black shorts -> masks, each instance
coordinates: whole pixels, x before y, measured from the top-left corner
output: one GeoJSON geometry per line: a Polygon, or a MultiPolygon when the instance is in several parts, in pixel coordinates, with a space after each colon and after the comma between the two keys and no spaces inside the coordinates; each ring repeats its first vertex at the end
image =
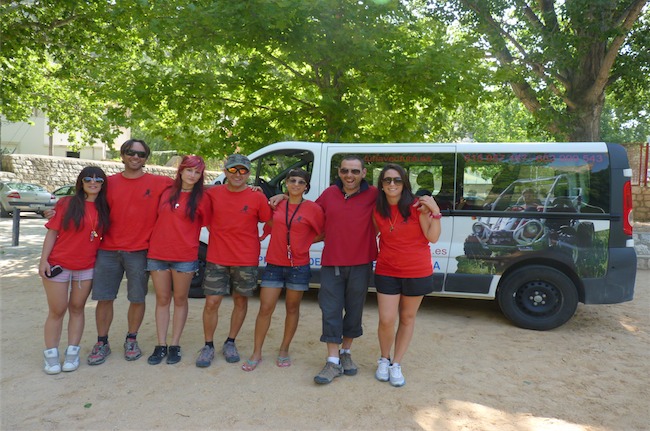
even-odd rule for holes
{"type": "Polygon", "coordinates": [[[375,274],[375,286],[378,293],[390,295],[396,295],[400,294],[406,296],[424,296],[434,291],[433,278],[433,273],[429,276],[420,278],[403,278],[379,275],[375,274]]]}

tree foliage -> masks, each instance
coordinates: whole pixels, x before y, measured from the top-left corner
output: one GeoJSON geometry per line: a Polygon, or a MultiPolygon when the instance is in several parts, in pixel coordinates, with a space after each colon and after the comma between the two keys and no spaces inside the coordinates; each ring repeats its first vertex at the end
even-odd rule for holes
{"type": "Polygon", "coordinates": [[[640,55],[642,47],[632,42],[638,37],[647,38],[648,28],[646,19],[639,19],[643,13],[647,15],[646,0],[578,0],[566,1],[544,0],[531,1],[517,0],[456,0],[451,2],[432,1],[432,10],[450,20],[459,20],[463,26],[482,38],[488,56],[494,60],[498,68],[498,76],[509,85],[513,93],[542,125],[558,140],[587,141],[600,140],[600,122],[607,88],[626,80],[628,84],[634,84],[629,75],[641,73],[648,65],[646,56],[640,55]]]}

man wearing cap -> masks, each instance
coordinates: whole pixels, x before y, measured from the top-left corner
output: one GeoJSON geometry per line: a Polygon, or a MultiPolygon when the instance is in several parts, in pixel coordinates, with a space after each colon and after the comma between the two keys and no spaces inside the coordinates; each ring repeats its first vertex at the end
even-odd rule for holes
{"type": "Polygon", "coordinates": [[[232,294],[234,306],[231,317],[229,334],[222,348],[222,352],[227,362],[231,363],[238,362],[240,358],[234,341],[242,326],[247,313],[248,297],[252,296],[257,286],[257,275],[260,251],[258,223],[270,220],[272,212],[265,195],[248,187],[247,182],[250,174],[251,162],[247,157],[240,154],[233,154],[227,158],[224,168],[226,180],[224,185],[210,188],[204,193],[211,206],[208,228],[210,232],[205,277],[203,286],[206,298],[203,314],[205,345],[201,350],[196,361],[196,367],[209,367],[214,357],[214,345],[213,340],[218,321],[218,311],[223,297],[232,294]]]}

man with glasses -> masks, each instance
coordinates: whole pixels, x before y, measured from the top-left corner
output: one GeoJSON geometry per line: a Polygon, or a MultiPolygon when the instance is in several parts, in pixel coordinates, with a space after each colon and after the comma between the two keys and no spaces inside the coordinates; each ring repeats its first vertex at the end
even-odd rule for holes
{"type": "Polygon", "coordinates": [[[226,181],[224,185],[210,188],[205,193],[205,198],[210,200],[211,213],[208,226],[210,234],[207,255],[207,262],[203,287],[206,298],[203,313],[203,322],[205,343],[196,361],[196,367],[209,367],[214,357],[215,350],[213,340],[218,321],[218,311],[224,296],[232,294],[234,306],[231,317],[229,334],[222,347],[222,352],[227,362],[231,363],[238,362],[240,358],[234,341],[242,326],[247,313],[248,297],[252,296],[257,286],[257,275],[260,251],[258,223],[268,221],[273,215],[265,195],[248,187],[247,182],[250,175],[251,161],[241,154],[233,154],[228,157],[225,163],[224,170],[226,181]]]}
{"type": "Polygon", "coordinates": [[[321,285],[318,296],[320,307],[322,311],[322,331],[321,342],[327,343],[328,358],[324,368],[313,380],[319,384],[326,384],[343,374],[351,376],[357,374],[357,366],[352,360],[350,351],[353,339],[362,336],[362,314],[372,269],[372,264],[377,255],[376,235],[371,216],[375,206],[378,192],[377,188],[367,183],[365,177],[367,173],[363,159],[351,155],[342,159],[339,170],[339,177],[334,184],[326,189],[316,201],[325,211],[325,234],[321,273],[321,285]]]}
{"type": "Polygon", "coordinates": [[[92,299],[97,301],[96,312],[96,323],[98,334],[98,339],[87,360],[89,365],[97,365],[105,362],[106,358],[111,352],[108,340],[108,334],[113,318],[113,307],[124,273],[127,278],[127,297],[130,302],[127,316],[128,330],[124,344],[126,361],[132,361],[141,357],[142,353],[136,338],[145,314],[145,297],[148,289],[147,252],[149,241],[157,216],[159,199],[163,191],[173,184],[173,178],[145,173],[143,168],[150,154],[150,147],[142,140],[132,139],[125,142],[121,147],[120,152],[124,167],[124,171],[109,177],[107,183],[107,198],[110,210],[110,228],[104,236],[97,255],[92,291],[92,299]]]}

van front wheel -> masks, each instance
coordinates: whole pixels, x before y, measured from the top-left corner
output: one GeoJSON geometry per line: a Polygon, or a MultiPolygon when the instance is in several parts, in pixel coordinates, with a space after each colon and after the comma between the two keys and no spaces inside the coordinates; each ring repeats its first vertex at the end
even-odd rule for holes
{"type": "Polygon", "coordinates": [[[498,303],[504,315],[516,325],[522,328],[537,330],[549,330],[560,326],[568,321],[574,314],[577,308],[578,300],[578,293],[576,287],[569,277],[554,268],[538,265],[519,268],[502,281],[497,292],[498,303]]]}

